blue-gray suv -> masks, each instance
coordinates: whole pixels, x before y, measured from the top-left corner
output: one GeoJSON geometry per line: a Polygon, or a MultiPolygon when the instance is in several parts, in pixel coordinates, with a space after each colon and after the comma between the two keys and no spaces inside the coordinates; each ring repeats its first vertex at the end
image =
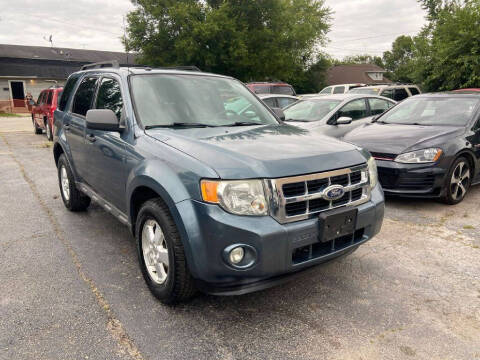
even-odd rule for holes
{"type": "Polygon", "coordinates": [[[380,231],[384,212],[384,196],[378,181],[375,162],[368,152],[350,144],[318,135],[283,122],[281,110],[268,108],[240,82],[233,78],[200,72],[172,69],[124,68],[113,65],[97,64],[70,75],[55,115],[54,157],[57,165],[61,196],[66,207],[73,212],[86,210],[92,199],[129,227],[136,238],[140,267],[150,290],[162,302],[170,304],[189,298],[197,289],[212,294],[241,294],[273,286],[297,271],[352,252],[380,231]]]}

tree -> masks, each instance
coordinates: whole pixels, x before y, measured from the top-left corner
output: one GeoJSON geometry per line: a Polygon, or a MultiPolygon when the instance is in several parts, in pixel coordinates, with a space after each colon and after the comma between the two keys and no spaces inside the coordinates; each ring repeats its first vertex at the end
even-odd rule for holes
{"type": "Polygon", "coordinates": [[[185,65],[195,65],[204,70],[234,76],[244,81],[271,79],[281,79],[296,85],[299,74],[303,75],[310,65],[314,63],[314,49],[325,42],[330,20],[330,10],[324,6],[324,0],[140,0],[134,0],[135,9],[127,15],[127,37],[124,42],[126,47],[139,53],[140,62],[158,66],[185,65]]]}
{"type": "Polygon", "coordinates": [[[392,43],[392,50],[384,52],[383,57],[384,66],[387,71],[387,77],[396,82],[414,82],[414,53],[415,49],[413,37],[401,35],[392,43]]]}
{"type": "Polygon", "coordinates": [[[334,65],[341,65],[362,64],[374,64],[380,67],[384,68],[384,66],[382,58],[378,56],[373,56],[368,54],[364,54],[362,55],[347,56],[340,60],[334,60],[334,65]]]}

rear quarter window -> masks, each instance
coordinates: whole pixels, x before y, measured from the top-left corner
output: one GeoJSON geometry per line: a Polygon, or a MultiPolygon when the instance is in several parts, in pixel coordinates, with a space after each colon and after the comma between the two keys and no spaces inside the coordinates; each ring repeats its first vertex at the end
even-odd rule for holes
{"type": "Polygon", "coordinates": [[[409,87],[409,90],[412,96],[419,94],[419,90],[417,88],[413,87],[409,87]]]}

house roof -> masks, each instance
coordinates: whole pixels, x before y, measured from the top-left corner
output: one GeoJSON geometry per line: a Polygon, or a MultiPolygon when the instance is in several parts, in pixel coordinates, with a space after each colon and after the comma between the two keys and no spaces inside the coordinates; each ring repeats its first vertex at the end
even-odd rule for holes
{"type": "Polygon", "coordinates": [[[0,76],[17,77],[27,77],[61,79],[65,79],[73,72],[80,70],[81,66],[90,63],[116,60],[122,65],[135,64],[135,55],[121,52],[102,51],[51,47],[31,46],[0,44],[0,76]]]}
{"type": "Polygon", "coordinates": [[[0,44],[0,57],[30,59],[52,60],[69,61],[78,61],[88,63],[115,60],[122,64],[132,63],[134,59],[134,55],[130,54],[127,62],[127,54],[123,52],[102,51],[94,50],[63,48],[53,47],[31,46],[16,45],[0,44]]]}
{"type": "Polygon", "coordinates": [[[385,73],[386,71],[380,67],[374,64],[354,64],[350,65],[339,65],[331,67],[327,71],[327,84],[332,85],[350,83],[364,83],[368,84],[385,83],[391,83],[392,81],[385,77],[383,77],[383,80],[374,80],[367,74],[372,72],[376,73],[380,72],[385,73]]]}

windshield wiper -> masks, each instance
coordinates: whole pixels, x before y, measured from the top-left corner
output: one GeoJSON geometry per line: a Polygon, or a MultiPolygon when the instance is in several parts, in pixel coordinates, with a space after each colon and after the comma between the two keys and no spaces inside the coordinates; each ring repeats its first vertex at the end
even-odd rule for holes
{"type": "Polygon", "coordinates": [[[224,127],[235,126],[251,126],[260,125],[264,125],[264,124],[256,122],[240,121],[232,123],[223,125],[220,125],[224,127]]]}
{"type": "Polygon", "coordinates": [[[301,119],[286,119],[283,121],[288,122],[310,122],[309,120],[301,119]]]}
{"type": "Polygon", "coordinates": [[[374,123],[389,124],[391,124],[382,120],[375,120],[374,123]]]}
{"type": "Polygon", "coordinates": [[[200,123],[195,123],[179,122],[175,122],[170,124],[165,124],[149,125],[145,126],[145,130],[147,130],[157,128],[188,128],[193,127],[198,128],[211,127],[215,127],[215,125],[211,125],[200,123]]]}

